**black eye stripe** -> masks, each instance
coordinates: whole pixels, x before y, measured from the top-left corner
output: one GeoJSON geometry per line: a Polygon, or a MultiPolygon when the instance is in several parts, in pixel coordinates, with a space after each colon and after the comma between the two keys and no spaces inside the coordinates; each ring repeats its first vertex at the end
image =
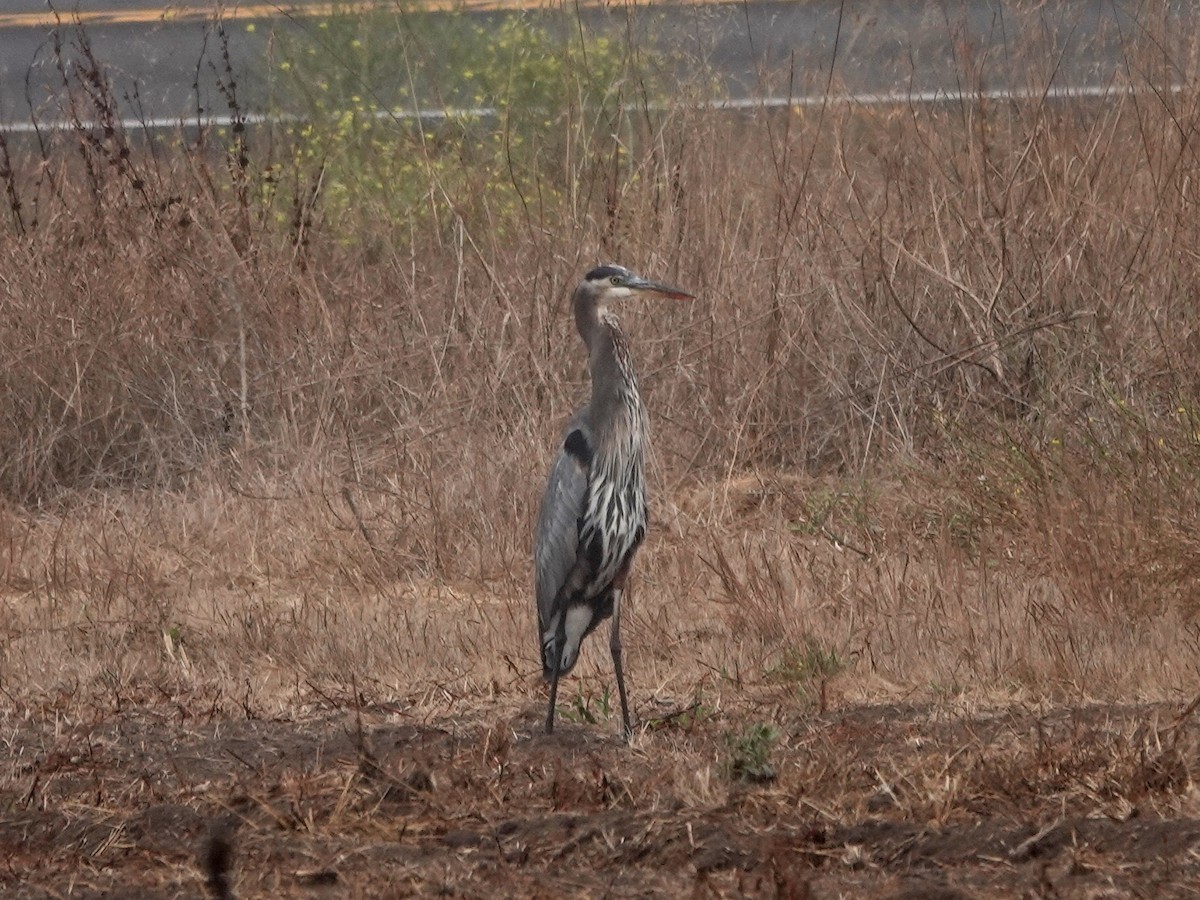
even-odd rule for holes
{"type": "Polygon", "coordinates": [[[605,265],[593,269],[586,274],[585,280],[590,281],[598,281],[608,279],[615,277],[622,278],[628,275],[627,271],[619,267],[610,265],[605,265]]]}

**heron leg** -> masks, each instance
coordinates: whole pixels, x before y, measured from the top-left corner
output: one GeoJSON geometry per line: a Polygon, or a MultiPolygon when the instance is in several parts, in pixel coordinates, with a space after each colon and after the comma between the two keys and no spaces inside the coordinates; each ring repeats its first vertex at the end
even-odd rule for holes
{"type": "Polygon", "coordinates": [[[553,730],[558,684],[563,656],[565,651],[565,612],[560,618],[555,640],[556,646],[554,665],[552,672],[549,696],[549,704],[546,721],[546,734],[552,734],[553,730]]]}
{"type": "Polygon", "coordinates": [[[613,589],[613,610],[610,634],[610,648],[613,660],[615,676],[617,684],[622,716],[623,735],[627,741],[633,736],[628,708],[627,694],[623,675],[622,646],[620,636],[620,604],[623,592],[621,589],[613,589]]]}

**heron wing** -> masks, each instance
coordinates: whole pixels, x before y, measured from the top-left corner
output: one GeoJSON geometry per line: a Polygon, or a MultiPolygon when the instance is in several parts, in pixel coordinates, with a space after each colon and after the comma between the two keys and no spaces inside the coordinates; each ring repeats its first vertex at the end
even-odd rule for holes
{"type": "Polygon", "coordinates": [[[555,601],[575,566],[579,549],[579,521],[584,512],[591,462],[591,440],[587,428],[579,422],[574,422],[568,427],[563,444],[553,463],[541,505],[535,538],[535,580],[539,622],[539,635],[543,633],[554,613],[555,601]]]}

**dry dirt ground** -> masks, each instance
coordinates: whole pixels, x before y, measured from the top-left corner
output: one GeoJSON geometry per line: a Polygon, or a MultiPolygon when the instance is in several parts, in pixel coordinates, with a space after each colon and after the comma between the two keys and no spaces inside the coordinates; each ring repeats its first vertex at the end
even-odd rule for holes
{"type": "Polygon", "coordinates": [[[224,849],[238,897],[548,896],[981,897],[1196,897],[1200,883],[1200,793],[1196,785],[1200,728],[1192,705],[974,708],[948,701],[939,704],[860,706],[774,716],[777,737],[765,758],[775,778],[755,781],[734,778],[731,761],[767,747],[746,730],[763,719],[691,706],[644,720],[630,746],[617,740],[613,721],[566,721],[548,738],[533,702],[418,721],[402,708],[368,707],[311,713],[292,721],[206,719],[187,704],[132,709],[91,722],[71,722],[49,710],[6,716],[2,727],[7,761],[0,789],[0,893],[7,897],[197,897],[205,891],[204,857],[221,866],[224,849]]]}

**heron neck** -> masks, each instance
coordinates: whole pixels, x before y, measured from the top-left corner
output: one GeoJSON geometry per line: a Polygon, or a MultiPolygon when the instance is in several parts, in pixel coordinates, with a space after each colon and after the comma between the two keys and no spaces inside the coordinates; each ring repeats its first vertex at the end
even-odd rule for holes
{"type": "Polygon", "coordinates": [[[636,415],[640,402],[629,350],[615,317],[593,302],[577,302],[576,307],[576,319],[580,334],[589,350],[589,365],[592,387],[590,409],[594,422],[610,421],[636,415]]]}
{"type": "Polygon", "coordinates": [[[603,341],[605,330],[601,321],[601,310],[595,298],[581,289],[576,292],[574,299],[574,310],[577,329],[590,353],[594,354],[596,346],[603,341]]]}

